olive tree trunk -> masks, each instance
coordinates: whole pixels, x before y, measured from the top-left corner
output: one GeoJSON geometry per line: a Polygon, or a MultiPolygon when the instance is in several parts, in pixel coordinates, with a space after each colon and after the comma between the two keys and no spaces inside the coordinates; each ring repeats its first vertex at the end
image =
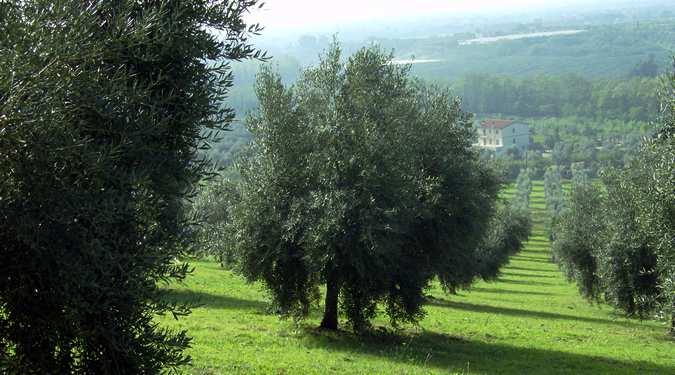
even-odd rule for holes
{"type": "Polygon", "coordinates": [[[338,305],[339,291],[340,287],[337,273],[333,269],[329,274],[326,284],[326,291],[324,315],[320,325],[321,328],[331,330],[338,330],[338,305]]]}

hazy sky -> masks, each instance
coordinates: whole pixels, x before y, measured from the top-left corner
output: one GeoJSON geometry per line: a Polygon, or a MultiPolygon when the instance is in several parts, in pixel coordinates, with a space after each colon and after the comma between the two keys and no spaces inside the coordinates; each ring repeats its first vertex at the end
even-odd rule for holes
{"type": "Polygon", "coordinates": [[[314,30],[318,29],[327,30],[332,29],[339,25],[347,25],[351,23],[366,21],[390,21],[412,19],[418,20],[427,16],[436,16],[445,14],[511,12],[544,9],[553,5],[561,5],[590,3],[594,0],[456,0],[265,0],[265,7],[255,12],[255,19],[262,23],[268,30],[283,31],[314,30]]]}

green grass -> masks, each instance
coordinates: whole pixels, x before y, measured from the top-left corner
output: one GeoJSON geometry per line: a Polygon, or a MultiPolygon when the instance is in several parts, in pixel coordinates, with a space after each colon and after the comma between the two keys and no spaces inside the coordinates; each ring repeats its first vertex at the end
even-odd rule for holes
{"type": "MultiPolygon", "coordinates": [[[[165,316],[159,320],[165,327],[187,329],[194,339],[193,346],[188,352],[193,358],[193,365],[185,371],[200,374],[270,373],[275,374],[324,374],[328,373],[381,374],[443,374],[452,373],[475,374],[575,374],[579,373],[636,374],[675,374],[675,342],[667,337],[665,325],[659,322],[631,320],[615,315],[606,305],[591,305],[579,296],[574,285],[567,283],[555,265],[549,262],[549,244],[544,229],[543,183],[535,181],[532,202],[535,226],[533,235],[522,252],[512,258],[498,281],[491,283],[479,282],[471,290],[454,295],[446,295],[436,286],[431,289],[426,318],[416,327],[407,327],[400,331],[379,329],[369,337],[360,338],[348,332],[331,333],[317,330],[320,307],[302,324],[281,320],[268,312],[267,298],[259,285],[246,283],[239,277],[221,269],[216,263],[196,261],[194,274],[185,285],[172,286],[172,298],[202,303],[190,316],[177,321],[165,316]]],[[[388,327],[383,316],[375,322],[377,327],[388,327]]]]}

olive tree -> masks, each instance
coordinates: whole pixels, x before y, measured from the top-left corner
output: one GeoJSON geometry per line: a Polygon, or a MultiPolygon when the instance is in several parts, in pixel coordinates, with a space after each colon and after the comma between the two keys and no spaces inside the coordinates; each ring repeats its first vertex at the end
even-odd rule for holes
{"type": "Polygon", "coordinates": [[[596,300],[601,297],[602,293],[598,271],[598,254],[604,242],[605,222],[602,211],[604,202],[604,197],[601,190],[588,182],[580,180],[573,184],[566,210],[561,216],[558,223],[555,240],[552,245],[553,256],[565,273],[568,279],[576,282],[581,294],[589,299],[596,300]]]}
{"type": "Polygon", "coordinates": [[[531,174],[529,169],[521,169],[517,177],[516,182],[516,191],[514,196],[512,200],[512,205],[517,209],[521,210],[525,212],[529,212],[530,195],[533,187],[530,175],[531,174]]]}
{"type": "Polygon", "coordinates": [[[671,167],[675,158],[672,145],[672,131],[665,127],[643,145],[636,159],[623,170],[611,169],[603,171],[601,184],[595,186],[585,179],[577,179],[573,185],[567,210],[563,213],[556,229],[556,239],[553,245],[554,255],[571,280],[575,280],[584,296],[597,301],[601,298],[629,316],[649,317],[660,308],[664,315],[672,314],[673,240],[672,198],[673,182],[671,167]]]}
{"type": "Polygon", "coordinates": [[[528,239],[531,234],[532,228],[530,213],[508,204],[502,204],[497,207],[494,215],[491,220],[480,247],[477,254],[478,264],[478,275],[484,280],[489,281],[497,279],[500,274],[501,267],[508,263],[510,256],[517,254],[523,247],[524,242],[528,239]]]}
{"type": "Polygon", "coordinates": [[[651,317],[656,313],[664,317],[670,315],[672,324],[674,292],[675,256],[673,232],[674,182],[672,167],[675,160],[673,133],[675,75],[671,74],[664,79],[661,97],[662,104],[661,125],[653,136],[646,138],[635,158],[622,169],[611,168],[603,171],[601,184],[593,186],[581,168],[574,168],[574,181],[568,209],[564,212],[557,228],[553,249],[557,259],[570,278],[577,281],[583,295],[595,299],[603,297],[605,301],[630,316],[651,317]]]}
{"type": "Polygon", "coordinates": [[[644,143],[640,154],[635,164],[641,167],[642,175],[636,180],[641,182],[637,185],[641,192],[642,201],[640,205],[641,222],[645,229],[657,256],[657,271],[659,275],[659,286],[662,296],[662,311],[665,316],[670,315],[671,321],[670,333],[675,336],[675,193],[675,175],[672,171],[675,160],[675,57],[671,69],[663,78],[659,95],[661,103],[660,122],[660,127],[653,137],[644,143]]]}
{"type": "Polygon", "coordinates": [[[656,256],[656,272],[658,276],[658,288],[660,295],[661,310],[664,317],[670,315],[671,321],[671,334],[675,336],[675,195],[671,193],[675,190],[675,176],[672,172],[672,167],[675,163],[675,96],[675,72],[671,77],[671,88],[667,111],[663,118],[664,122],[662,127],[655,136],[644,144],[642,150],[635,163],[641,167],[637,177],[635,186],[639,193],[639,221],[656,256]]]}
{"type": "Polygon", "coordinates": [[[339,311],[344,313],[351,327],[358,332],[367,329],[380,303],[394,324],[418,321],[423,315],[424,291],[435,277],[450,291],[470,284],[477,274],[477,251],[493,211],[499,185],[494,171],[484,165],[471,145],[474,137],[469,116],[461,111],[458,100],[445,91],[424,87],[409,78],[408,67],[392,64],[392,56],[374,48],[362,49],[343,62],[339,46],[333,45],[317,66],[304,71],[297,84],[285,88],[278,75],[268,68],[260,73],[257,86],[260,110],[246,122],[253,136],[252,148],[239,164],[241,200],[232,211],[233,242],[241,271],[250,280],[262,280],[282,313],[302,317],[320,296],[319,285],[326,285],[322,327],[337,330],[339,311]]]}
{"type": "Polygon", "coordinates": [[[603,219],[606,223],[605,240],[596,256],[599,264],[598,270],[606,300],[630,316],[646,317],[653,312],[657,305],[659,297],[656,253],[650,244],[649,237],[640,224],[638,203],[640,198],[636,194],[633,177],[635,170],[628,168],[621,171],[612,169],[604,172],[603,181],[607,193],[603,210],[603,219]]]}
{"type": "Polygon", "coordinates": [[[623,240],[624,244],[632,244],[633,252],[621,252],[632,256],[623,256],[620,265],[609,268],[609,275],[621,274],[618,270],[625,269],[627,264],[632,265],[632,269],[627,270],[631,284],[622,288],[633,293],[623,293],[624,298],[617,287],[624,284],[612,285],[607,283],[614,297],[627,310],[643,316],[655,311],[664,317],[671,316],[671,333],[675,334],[675,194],[675,176],[672,169],[675,164],[675,69],[663,77],[660,92],[661,109],[659,126],[654,135],[644,141],[635,159],[623,170],[614,172],[611,187],[624,200],[619,200],[611,207],[615,218],[615,237],[628,237],[631,241],[623,240]]]}
{"type": "Polygon", "coordinates": [[[232,81],[226,61],[261,55],[251,47],[247,37],[261,29],[244,21],[244,14],[258,2],[254,0],[228,1],[199,0],[187,1],[92,1],[26,0],[0,3],[0,195],[0,353],[5,371],[15,373],[155,373],[187,363],[183,350],[190,344],[186,333],[163,330],[154,320],[157,314],[186,315],[187,309],[164,300],[158,282],[184,279],[189,266],[179,260],[192,241],[190,226],[184,215],[186,196],[207,171],[207,163],[199,159],[197,152],[210,138],[209,134],[226,126],[234,114],[220,105],[232,81]]]}

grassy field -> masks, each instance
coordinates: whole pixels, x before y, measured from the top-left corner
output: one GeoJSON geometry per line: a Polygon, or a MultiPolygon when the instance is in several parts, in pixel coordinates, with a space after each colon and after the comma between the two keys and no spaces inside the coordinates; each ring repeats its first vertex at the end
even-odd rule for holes
{"type": "Polygon", "coordinates": [[[378,330],[369,337],[359,338],[348,332],[328,333],[316,329],[320,321],[319,306],[311,317],[300,324],[282,320],[269,313],[266,295],[260,286],[247,284],[239,277],[221,269],[216,263],[196,262],[194,274],[185,285],[172,286],[172,298],[201,303],[190,316],[176,321],[166,316],[159,321],[171,329],[186,328],[194,339],[190,353],[194,364],[185,371],[200,374],[235,374],[239,373],[302,374],[350,373],[359,374],[540,374],[606,373],[611,374],[675,374],[675,343],[665,335],[665,325],[652,321],[629,320],[613,314],[609,307],[589,304],[579,296],[574,285],[567,283],[555,265],[549,262],[549,244],[544,231],[544,202],[543,183],[536,181],[531,203],[535,222],[534,232],[525,249],[513,258],[498,281],[491,283],[479,282],[471,290],[454,295],[444,294],[437,286],[431,289],[426,318],[417,326],[392,332],[383,317],[375,322],[378,330]]]}

